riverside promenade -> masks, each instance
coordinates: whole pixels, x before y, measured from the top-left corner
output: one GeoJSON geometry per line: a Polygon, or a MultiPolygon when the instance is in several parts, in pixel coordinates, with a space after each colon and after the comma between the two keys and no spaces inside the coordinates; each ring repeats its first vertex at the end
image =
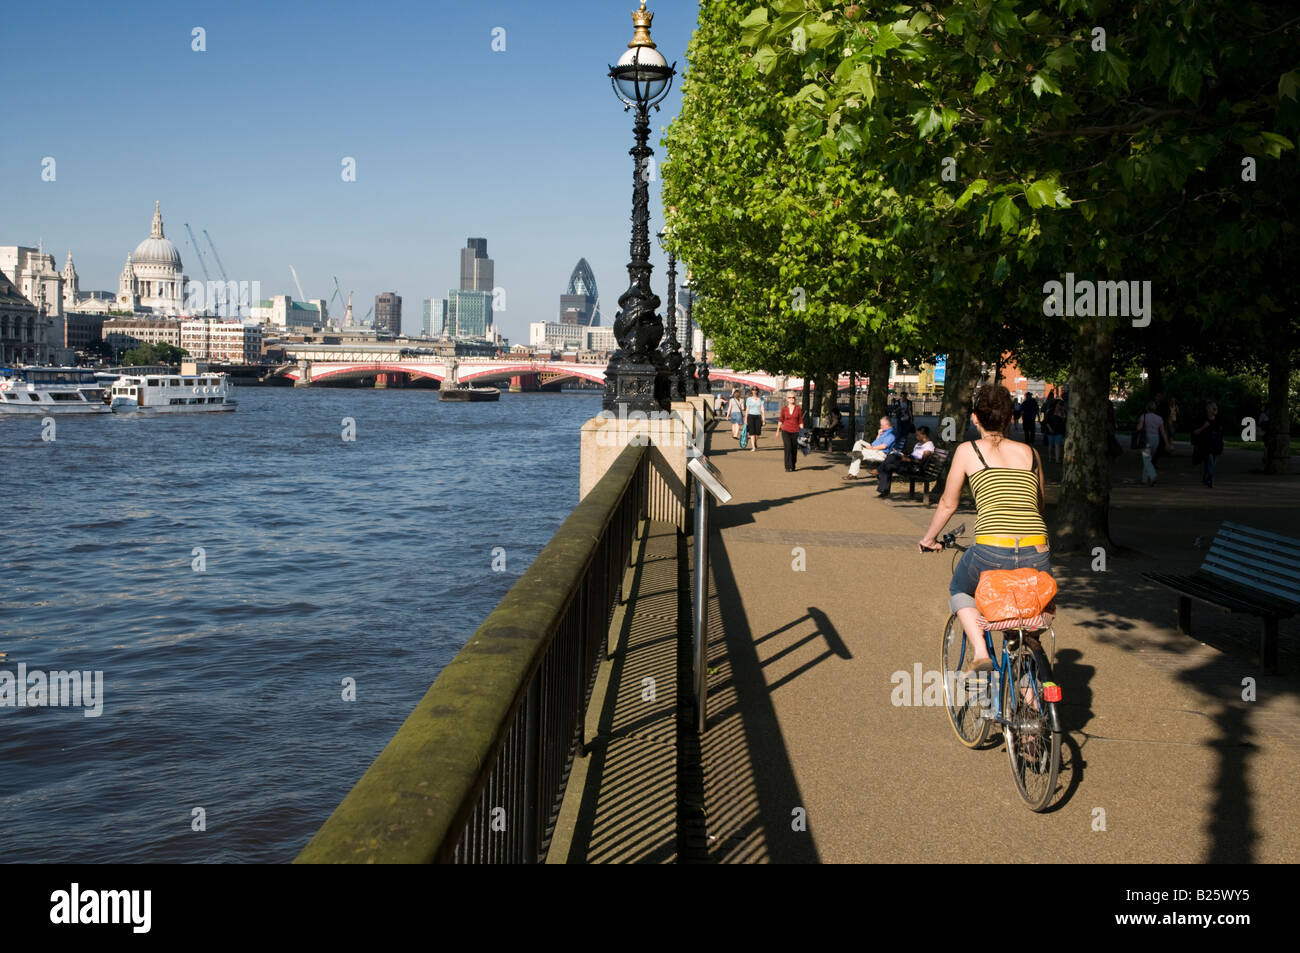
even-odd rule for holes
{"type": "MultiPolygon", "coordinates": [[[[1300,771],[1300,686],[1296,619],[1281,623],[1281,675],[1265,676],[1257,663],[1259,620],[1193,604],[1193,638],[1176,632],[1176,594],[1142,580],[1144,570],[1194,570],[1224,518],[1300,537],[1300,479],[1247,474],[1259,454],[1232,450],[1221,460],[1215,490],[1202,488],[1185,444],[1163,464],[1159,487],[1140,487],[1137,454],[1127,453],[1114,465],[1111,527],[1116,546],[1096,572],[1096,556],[1053,559],[1059,586],[1055,676],[1065,692],[1062,785],[1052,809],[1035,816],[1017,796],[1002,743],[974,752],[958,745],[941,705],[899,704],[902,676],[937,669],[952,553],[921,555],[915,547],[933,513],[895,481],[895,500],[877,500],[873,481],[843,483],[848,457],[842,450],[801,456],[797,473],[783,471],[780,445],[767,435],[759,452],[740,451],[724,426],[711,434],[710,455],[735,497],[712,511],[708,727],[697,750],[675,704],[673,626],[667,622],[690,582],[672,565],[690,549],[654,523],[641,545],[618,654],[602,668],[603,699],[588,721],[594,755],[578,760],[554,861],[751,862],[1025,862],[1112,863],[1294,862],[1300,858],[1300,813],[1293,788],[1300,771]],[[1243,700],[1243,679],[1254,679],[1255,701],[1243,700]],[[647,676],[660,690],[652,704],[644,693],[647,676]]],[[[1049,515],[1056,498],[1059,467],[1048,467],[1049,515]]],[[[973,524],[974,511],[963,507],[948,525],[973,524]]]]}

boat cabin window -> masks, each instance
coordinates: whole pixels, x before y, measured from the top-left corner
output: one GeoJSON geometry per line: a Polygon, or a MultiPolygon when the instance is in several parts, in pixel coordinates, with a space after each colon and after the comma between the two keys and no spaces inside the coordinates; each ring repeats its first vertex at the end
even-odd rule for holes
{"type": "Polygon", "coordinates": [[[39,394],[29,391],[28,396],[31,401],[38,402],[41,400],[39,394]]]}

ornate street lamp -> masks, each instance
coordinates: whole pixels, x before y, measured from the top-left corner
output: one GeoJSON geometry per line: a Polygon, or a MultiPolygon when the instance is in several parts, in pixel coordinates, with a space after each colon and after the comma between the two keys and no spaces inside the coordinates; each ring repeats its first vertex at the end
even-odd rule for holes
{"type": "Polygon", "coordinates": [[[681,372],[684,392],[690,396],[695,396],[701,393],[699,382],[696,377],[696,366],[693,354],[693,347],[694,335],[691,310],[694,292],[691,286],[689,268],[683,282],[683,287],[687,294],[687,304],[685,309],[686,321],[686,344],[681,372]]]}
{"type": "Polygon", "coordinates": [[[614,91],[626,110],[635,108],[635,146],[629,151],[635,161],[629,289],[618,299],[621,308],[612,326],[618,346],[606,370],[606,389],[602,407],[607,410],[645,411],[667,410],[672,393],[664,357],[657,349],[665,331],[656,310],[661,303],[650,287],[649,202],[649,108],[657,109],[669,90],[675,70],[656,49],[649,31],[653,17],[642,0],[640,9],[632,14],[635,30],[628,49],[608,71],[614,91]]]}
{"type": "Polygon", "coordinates": [[[676,303],[676,261],[675,254],[666,248],[667,229],[657,235],[661,246],[668,252],[668,288],[666,316],[672,315],[666,327],[667,332],[659,347],[659,351],[664,360],[670,391],[670,399],[676,401],[684,399],[687,393],[683,385],[682,373],[683,355],[677,336],[676,303]]]}

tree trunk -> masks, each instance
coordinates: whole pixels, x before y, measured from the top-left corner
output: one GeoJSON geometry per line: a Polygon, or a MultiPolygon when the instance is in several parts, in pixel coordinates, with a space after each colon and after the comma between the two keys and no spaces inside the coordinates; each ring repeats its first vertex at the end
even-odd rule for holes
{"type": "Polygon", "coordinates": [[[857,394],[856,371],[849,371],[849,390],[850,394],[849,399],[849,416],[848,433],[851,439],[855,439],[857,431],[857,394]]]}
{"type": "Polygon", "coordinates": [[[888,381],[890,360],[882,342],[872,345],[869,357],[868,374],[869,372],[867,411],[863,428],[869,437],[875,434],[875,423],[886,415],[888,407],[888,381]]]}
{"type": "Polygon", "coordinates": [[[1097,546],[1110,547],[1108,516],[1110,484],[1106,404],[1109,397],[1114,332],[1106,318],[1085,319],[1075,337],[1069,382],[1070,404],[1064,453],[1064,463],[1059,505],[1055,513],[1054,547],[1063,552],[1082,552],[1097,546]]]}
{"type": "Polygon", "coordinates": [[[801,399],[801,411],[804,417],[810,416],[810,375],[806,370],[803,376],[801,399]]]}
{"type": "Polygon", "coordinates": [[[1290,378],[1293,362],[1293,354],[1280,349],[1271,352],[1268,368],[1268,389],[1267,402],[1269,425],[1264,437],[1265,443],[1265,474],[1286,474],[1288,467],[1290,452],[1290,423],[1291,411],[1289,398],[1290,378]]]}
{"type": "Polygon", "coordinates": [[[831,371],[823,374],[819,379],[819,411],[818,416],[824,417],[829,416],[838,404],[838,372],[831,371]]]}
{"type": "Polygon", "coordinates": [[[937,439],[938,444],[950,447],[962,441],[965,431],[969,424],[970,406],[972,395],[982,376],[982,360],[978,353],[963,349],[948,352],[943,397],[939,415],[937,439]]]}

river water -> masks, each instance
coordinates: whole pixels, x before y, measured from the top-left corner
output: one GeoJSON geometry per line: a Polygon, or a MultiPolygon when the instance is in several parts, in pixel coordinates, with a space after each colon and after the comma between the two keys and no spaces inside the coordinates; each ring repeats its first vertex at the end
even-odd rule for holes
{"type": "Polygon", "coordinates": [[[601,409],[596,394],[505,394],[494,404],[440,403],[434,390],[243,388],[236,413],[151,417],[58,418],[54,441],[42,441],[40,419],[0,419],[0,454],[6,485],[0,521],[0,671],[0,704],[5,674],[78,670],[104,673],[100,714],[85,697],[82,708],[0,706],[0,857],[5,861],[287,861],[292,859],[378,754],[445,665],[536,556],[577,502],[579,427],[601,409]],[[356,439],[344,440],[348,418],[356,439]]]}

